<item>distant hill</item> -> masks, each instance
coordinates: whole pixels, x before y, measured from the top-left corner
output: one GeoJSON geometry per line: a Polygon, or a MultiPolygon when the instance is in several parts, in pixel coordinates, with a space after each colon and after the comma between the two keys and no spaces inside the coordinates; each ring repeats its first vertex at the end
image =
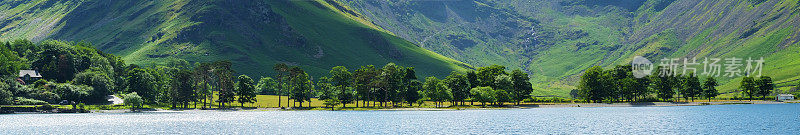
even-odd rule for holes
{"type": "Polygon", "coordinates": [[[404,66],[414,66],[421,76],[435,75],[443,76],[454,70],[465,70],[471,66],[424,49],[378,27],[359,14],[334,1],[311,0],[305,1],[282,0],[92,0],[0,0],[0,39],[7,40],[22,38],[40,41],[51,39],[76,41],[83,40],[93,43],[100,50],[122,56],[127,62],[147,66],[164,64],[183,59],[191,63],[221,60],[231,60],[237,73],[250,75],[254,77],[272,75],[272,65],[279,63],[286,63],[303,67],[313,75],[326,75],[332,66],[342,65],[353,69],[363,65],[373,64],[379,67],[392,61],[404,66]]]}
{"type": "MultiPolygon", "coordinates": [[[[525,70],[532,74],[537,90],[534,94],[540,96],[557,96],[568,97],[569,90],[575,89],[579,75],[587,68],[598,65],[606,67],[629,63],[633,56],[644,56],[655,62],[662,58],[698,57],[717,57],[721,58],[732,57],[762,57],[766,58],[765,75],[772,76],[782,90],[787,90],[800,79],[800,58],[797,54],[800,50],[798,43],[800,39],[800,5],[797,0],[540,0],[477,0],[419,1],[337,0],[345,3],[383,28],[401,37],[446,56],[477,66],[500,64],[525,70]]],[[[724,85],[720,87],[723,92],[733,92],[738,86],[738,78],[719,78],[724,85]]]]}

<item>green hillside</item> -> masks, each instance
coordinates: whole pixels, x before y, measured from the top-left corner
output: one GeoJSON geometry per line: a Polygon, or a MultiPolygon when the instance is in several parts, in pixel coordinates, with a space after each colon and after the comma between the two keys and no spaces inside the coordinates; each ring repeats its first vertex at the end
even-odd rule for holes
{"type": "MultiPolygon", "coordinates": [[[[537,88],[535,95],[568,97],[569,90],[575,89],[579,75],[587,68],[598,65],[610,68],[614,65],[629,63],[633,56],[644,56],[655,62],[664,57],[676,58],[683,57],[764,57],[767,62],[764,72],[778,81],[782,90],[788,90],[789,84],[796,84],[800,72],[797,68],[796,54],[798,50],[800,3],[795,0],[614,0],[597,1],[587,0],[545,0],[541,1],[519,0],[468,0],[446,1],[383,1],[361,0],[339,0],[359,11],[384,29],[433,51],[466,63],[477,66],[500,64],[525,70],[534,76],[533,81],[537,88]]],[[[720,87],[723,92],[733,92],[738,84],[737,78],[719,78],[725,85],[720,87]]]]}
{"type": "Polygon", "coordinates": [[[314,75],[326,75],[332,66],[342,65],[353,68],[367,64],[381,65],[392,62],[407,66],[414,66],[422,76],[434,75],[443,76],[454,70],[465,70],[471,66],[424,49],[376,26],[354,12],[336,2],[316,0],[306,1],[275,0],[263,1],[250,0],[234,1],[212,0],[165,0],[143,1],[73,0],[34,0],[0,1],[0,39],[7,40],[22,38],[40,41],[49,39],[66,40],[85,40],[94,44],[100,50],[122,56],[126,62],[149,66],[173,63],[183,59],[190,63],[223,60],[230,60],[238,73],[259,76],[271,75],[271,66],[277,63],[285,63],[302,67],[314,75]]]}

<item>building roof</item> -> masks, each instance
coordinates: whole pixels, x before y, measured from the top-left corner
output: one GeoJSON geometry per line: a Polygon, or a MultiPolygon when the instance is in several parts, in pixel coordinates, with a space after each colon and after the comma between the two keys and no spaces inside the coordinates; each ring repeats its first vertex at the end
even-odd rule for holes
{"type": "Polygon", "coordinates": [[[795,95],[789,94],[780,94],[777,96],[792,96],[793,97],[795,95]]]}
{"type": "Polygon", "coordinates": [[[43,77],[36,71],[34,70],[20,70],[19,73],[19,77],[25,77],[23,76],[28,75],[33,78],[39,78],[43,77]]]}

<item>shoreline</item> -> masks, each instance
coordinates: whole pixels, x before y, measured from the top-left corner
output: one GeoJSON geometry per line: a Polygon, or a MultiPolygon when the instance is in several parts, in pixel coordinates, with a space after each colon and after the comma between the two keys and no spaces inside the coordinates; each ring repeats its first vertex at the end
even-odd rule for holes
{"type": "MultiPolygon", "coordinates": [[[[411,107],[389,108],[336,108],[332,111],[448,111],[471,110],[493,110],[516,109],[554,108],[585,107],[660,107],[683,106],[725,105],[746,104],[781,104],[800,103],[800,101],[797,100],[793,101],[723,101],[701,102],[639,102],[607,103],[540,103],[517,105],[510,105],[503,107],[482,107],[478,105],[470,106],[459,106],[442,108],[424,107],[411,107]]],[[[316,107],[312,108],[287,109],[275,108],[236,108],[220,109],[216,108],[206,109],[171,109],[147,108],[133,112],[128,109],[102,110],[88,110],[92,113],[170,113],[193,112],[208,112],[212,111],[223,112],[246,111],[331,111],[331,108],[316,107]]],[[[11,114],[65,114],[63,113],[30,112],[15,112],[11,114]]]]}
{"type": "MultiPolygon", "coordinates": [[[[503,107],[488,107],[484,108],[479,106],[469,106],[457,107],[439,108],[417,107],[391,108],[350,108],[335,110],[336,111],[447,111],[470,110],[492,110],[515,109],[555,108],[584,107],[661,107],[684,106],[725,105],[748,104],[780,104],[799,103],[796,101],[787,102],[769,101],[719,101],[717,102],[645,102],[623,103],[548,103],[525,105],[514,105],[503,107]]],[[[318,108],[304,109],[288,109],[284,110],[279,108],[252,108],[244,109],[240,108],[220,109],[175,109],[171,110],[157,109],[153,109],[137,112],[132,112],[128,109],[110,110],[92,110],[92,113],[160,113],[196,112],[221,111],[223,112],[228,111],[332,111],[328,108],[321,108],[323,109],[318,108]]]]}

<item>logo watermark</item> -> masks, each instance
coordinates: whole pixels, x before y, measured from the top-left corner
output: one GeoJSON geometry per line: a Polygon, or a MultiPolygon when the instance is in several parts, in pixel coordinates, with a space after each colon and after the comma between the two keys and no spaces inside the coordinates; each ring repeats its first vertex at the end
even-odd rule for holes
{"type": "MultiPolygon", "coordinates": [[[[684,76],[688,74],[695,73],[691,75],[701,75],[709,77],[732,77],[749,76],[760,77],[762,73],[764,61],[763,57],[756,59],[749,57],[746,59],[735,57],[730,57],[728,58],[704,58],[700,59],[692,58],[663,58],[658,65],[659,77],[677,76],[679,75],[684,76]]],[[[635,56],[631,64],[633,76],[637,78],[641,78],[652,74],[655,66],[646,58],[639,56],[635,56]]]]}

